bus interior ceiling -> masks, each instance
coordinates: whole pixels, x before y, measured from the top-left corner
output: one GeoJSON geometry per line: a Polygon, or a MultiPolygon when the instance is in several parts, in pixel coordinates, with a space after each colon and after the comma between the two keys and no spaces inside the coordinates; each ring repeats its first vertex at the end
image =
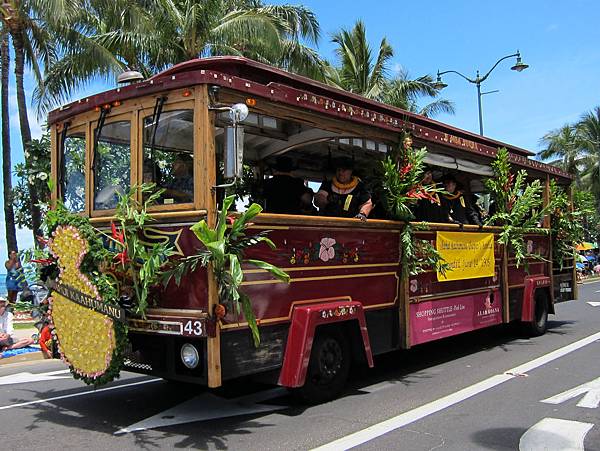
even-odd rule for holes
{"type": "MultiPolygon", "coordinates": [[[[251,113],[242,124],[244,128],[244,163],[267,173],[275,164],[278,157],[285,156],[293,161],[295,175],[308,181],[321,182],[325,176],[333,175],[332,161],[340,157],[348,157],[354,161],[356,174],[363,177],[373,174],[375,167],[391,149],[392,143],[377,141],[349,132],[345,133],[318,128],[306,123],[251,113]]],[[[228,124],[223,115],[217,119],[216,141],[218,149],[223,149],[224,143],[223,127],[228,124]]]]}

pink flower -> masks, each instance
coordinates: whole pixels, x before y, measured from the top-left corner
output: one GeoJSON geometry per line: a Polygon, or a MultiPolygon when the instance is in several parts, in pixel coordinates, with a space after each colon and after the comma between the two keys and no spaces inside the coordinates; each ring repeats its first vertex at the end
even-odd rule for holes
{"type": "Polygon", "coordinates": [[[335,239],[331,238],[323,238],[320,242],[319,258],[324,262],[326,262],[334,258],[335,254],[334,246],[336,243],[335,239]]]}

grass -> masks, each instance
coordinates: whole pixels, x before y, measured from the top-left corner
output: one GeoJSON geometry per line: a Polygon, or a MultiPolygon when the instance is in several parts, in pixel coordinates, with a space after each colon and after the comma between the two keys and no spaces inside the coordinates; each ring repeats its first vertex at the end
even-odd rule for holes
{"type": "Polygon", "coordinates": [[[25,322],[23,323],[13,323],[13,326],[15,330],[24,329],[34,328],[34,322],[25,322]]]}

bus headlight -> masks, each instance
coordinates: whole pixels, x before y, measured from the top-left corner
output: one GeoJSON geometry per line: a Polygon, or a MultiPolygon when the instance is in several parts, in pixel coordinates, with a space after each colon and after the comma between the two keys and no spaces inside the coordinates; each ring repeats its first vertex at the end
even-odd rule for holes
{"type": "Polygon", "coordinates": [[[181,347],[181,351],[180,353],[182,362],[187,368],[192,369],[196,368],[199,363],[199,354],[196,348],[192,344],[186,343],[181,347]]]}

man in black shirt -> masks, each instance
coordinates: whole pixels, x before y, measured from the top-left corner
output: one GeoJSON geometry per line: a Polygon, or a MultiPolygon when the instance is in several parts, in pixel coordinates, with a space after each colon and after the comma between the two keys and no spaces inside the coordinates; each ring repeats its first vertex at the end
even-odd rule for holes
{"type": "Polygon", "coordinates": [[[482,225],[476,213],[472,208],[470,204],[461,191],[457,191],[457,181],[450,173],[442,179],[447,194],[440,196],[441,204],[444,214],[448,217],[447,222],[465,224],[482,225]]]}
{"type": "Polygon", "coordinates": [[[276,162],[273,168],[273,177],[264,181],[263,190],[265,201],[265,212],[283,214],[302,214],[303,210],[302,197],[307,191],[304,181],[291,175],[294,168],[293,161],[287,157],[279,157],[276,162]]]}
{"type": "Polygon", "coordinates": [[[365,222],[373,207],[371,199],[371,195],[365,184],[357,177],[353,175],[353,163],[351,159],[347,158],[340,158],[334,162],[336,173],[332,180],[324,182],[315,196],[315,204],[319,207],[320,213],[326,216],[330,216],[352,218],[358,218],[365,222]]]}

